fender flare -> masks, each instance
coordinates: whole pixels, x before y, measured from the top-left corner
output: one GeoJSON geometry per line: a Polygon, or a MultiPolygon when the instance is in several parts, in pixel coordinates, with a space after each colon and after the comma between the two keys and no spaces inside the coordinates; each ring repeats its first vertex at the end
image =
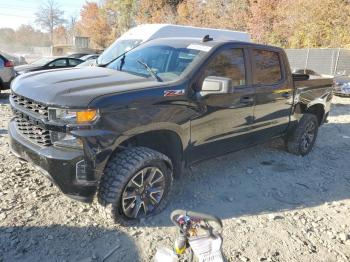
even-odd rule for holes
{"type": "Polygon", "coordinates": [[[190,132],[189,126],[188,124],[188,129],[187,133],[186,131],[187,128],[182,128],[180,125],[172,123],[164,122],[156,122],[158,123],[153,123],[146,125],[133,128],[123,133],[119,136],[116,139],[113,146],[113,151],[117,149],[121,144],[131,138],[144,133],[155,131],[169,131],[175,133],[179,138],[181,142],[183,150],[184,149],[185,149],[189,143],[190,139],[190,132]]]}

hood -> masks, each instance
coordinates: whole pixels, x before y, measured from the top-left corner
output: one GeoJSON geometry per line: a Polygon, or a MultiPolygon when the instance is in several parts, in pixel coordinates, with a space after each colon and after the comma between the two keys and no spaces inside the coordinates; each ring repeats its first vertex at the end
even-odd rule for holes
{"type": "Polygon", "coordinates": [[[30,64],[27,64],[23,65],[15,66],[14,68],[16,72],[27,71],[34,70],[40,68],[40,66],[38,66],[30,64]]]}
{"type": "Polygon", "coordinates": [[[111,69],[99,67],[88,67],[86,68],[60,69],[45,71],[38,71],[21,75],[15,79],[12,85],[12,91],[17,94],[48,105],[66,107],[87,107],[91,101],[97,97],[108,94],[128,91],[158,86],[162,85],[151,78],[146,78],[111,69]]]}

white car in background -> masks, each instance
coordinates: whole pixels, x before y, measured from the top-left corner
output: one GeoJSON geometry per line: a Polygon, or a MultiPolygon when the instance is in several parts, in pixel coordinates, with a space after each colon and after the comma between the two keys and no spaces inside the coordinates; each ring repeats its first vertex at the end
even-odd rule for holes
{"type": "Polygon", "coordinates": [[[84,62],[76,66],[77,67],[79,68],[82,67],[95,66],[96,64],[96,60],[99,56],[99,54],[89,54],[91,55],[87,55],[80,58],[80,59],[84,61],[84,62]]]}
{"type": "Polygon", "coordinates": [[[14,63],[6,58],[4,56],[0,55],[0,93],[2,89],[3,90],[8,89],[10,88],[10,84],[12,80],[15,76],[14,65],[14,63]]]}
{"type": "Polygon", "coordinates": [[[250,34],[244,32],[227,30],[196,27],[166,24],[144,24],[135,27],[129,30],[120,37],[99,56],[96,61],[97,65],[103,65],[107,64],[129,50],[148,40],[159,38],[180,37],[187,37],[202,38],[207,35],[208,35],[215,40],[232,40],[246,42],[250,42],[250,34]]]}
{"type": "Polygon", "coordinates": [[[88,54],[90,55],[86,55],[79,58],[84,61],[94,60],[98,58],[99,56],[99,54],[88,54]]]}

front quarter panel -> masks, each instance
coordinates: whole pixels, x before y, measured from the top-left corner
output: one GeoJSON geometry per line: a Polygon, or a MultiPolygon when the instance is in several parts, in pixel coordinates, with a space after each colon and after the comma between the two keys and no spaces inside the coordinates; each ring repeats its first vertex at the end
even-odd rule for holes
{"type": "Polygon", "coordinates": [[[103,169],[110,155],[119,145],[128,139],[136,135],[150,131],[168,130],[176,133],[181,139],[183,149],[186,150],[190,140],[190,122],[193,112],[189,107],[186,91],[186,84],[181,84],[174,86],[167,86],[147,89],[104,96],[97,98],[90,103],[89,107],[100,109],[100,118],[94,127],[96,135],[101,134],[100,139],[94,136],[90,136],[86,138],[88,144],[86,148],[87,152],[90,156],[95,155],[95,158],[101,158],[96,168],[103,169]]]}

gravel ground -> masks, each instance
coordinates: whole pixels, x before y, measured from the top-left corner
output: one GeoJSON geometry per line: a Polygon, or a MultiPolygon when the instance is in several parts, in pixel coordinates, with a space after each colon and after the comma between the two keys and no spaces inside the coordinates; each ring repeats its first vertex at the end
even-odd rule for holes
{"type": "Polygon", "coordinates": [[[176,231],[167,218],[174,208],[189,209],[213,213],[222,218],[224,222],[224,254],[229,261],[350,261],[350,159],[349,155],[350,141],[350,98],[335,98],[329,122],[320,129],[318,140],[312,153],[303,158],[286,153],[283,148],[283,144],[280,140],[207,161],[192,167],[188,172],[188,177],[176,183],[172,202],[162,214],[145,221],[137,227],[125,228],[106,223],[98,213],[96,204],[89,205],[73,201],[65,197],[29,164],[20,161],[10,154],[7,142],[7,122],[11,116],[7,93],[0,94],[0,261],[150,261],[154,255],[157,247],[164,246],[171,248],[176,231]]]}

